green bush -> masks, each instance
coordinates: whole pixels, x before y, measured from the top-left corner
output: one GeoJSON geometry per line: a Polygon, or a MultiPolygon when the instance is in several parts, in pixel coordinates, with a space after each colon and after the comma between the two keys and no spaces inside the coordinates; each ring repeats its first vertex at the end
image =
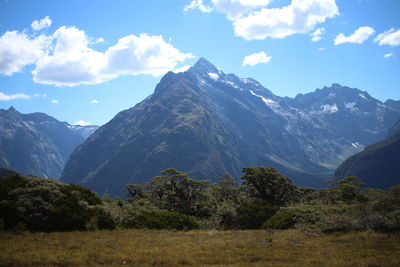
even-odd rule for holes
{"type": "Polygon", "coordinates": [[[97,217],[97,229],[102,230],[112,230],[116,228],[116,224],[112,218],[109,213],[108,213],[102,208],[98,207],[94,209],[95,217],[96,219],[97,217]]]}
{"type": "Polygon", "coordinates": [[[259,229],[264,221],[271,217],[277,212],[278,208],[269,205],[263,201],[256,201],[252,202],[246,203],[240,206],[237,211],[238,221],[238,225],[240,229],[259,229]]]}
{"type": "Polygon", "coordinates": [[[143,212],[139,214],[139,215],[135,217],[131,227],[136,228],[159,229],[190,230],[197,229],[199,228],[199,224],[194,217],[182,214],[177,212],[173,212],[164,210],[159,211],[143,212]]]}
{"type": "Polygon", "coordinates": [[[97,229],[111,229],[115,228],[115,224],[109,214],[105,212],[102,206],[102,200],[98,197],[90,190],[81,186],[65,184],[55,180],[38,178],[28,178],[23,176],[16,175],[0,179],[0,218],[4,223],[4,229],[9,230],[20,228],[20,224],[25,226],[26,230],[35,231],[67,231],[97,229]]]}
{"type": "Polygon", "coordinates": [[[267,229],[288,229],[294,227],[295,221],[295,213],[291,211],[284,210],[280,210],[280,211],[267,220],[262,224],[262,228],[267,229]]]}

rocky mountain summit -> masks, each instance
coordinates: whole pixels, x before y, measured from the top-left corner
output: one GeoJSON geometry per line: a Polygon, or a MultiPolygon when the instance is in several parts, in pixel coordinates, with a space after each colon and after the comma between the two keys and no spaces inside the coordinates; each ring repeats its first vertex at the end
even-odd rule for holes
{"type": "Polygon", "coordinates": [[[349,156],[361,151],[365,146],[384,139],[388,130],[400,116],[400,110],[394,105],[387,105],[373,98],[365,92],[337,84],[291,98],[277,96],[254,79],[237,77],[233,74],[226,74],[204,59],[200,59],[195,65],[185,72],[179,73],[168,72],[156,87],[154,93],[136,106],[120,112],[109,122],[101,127],[73,152],[63,172],[61,179],[66,182],[85,185],[102,194],[123,195],[124,184],[141,183],[150,179],[164,169],[172,167],[189,173],[193,177],[214,180],[226,173],[238,178],[242,167],[249,165],[259,165],[274,166],[281,172],[294,179],[297,184],[318,187],[324,184],[324,179],[331,178],[336,167],[349,156]]]}

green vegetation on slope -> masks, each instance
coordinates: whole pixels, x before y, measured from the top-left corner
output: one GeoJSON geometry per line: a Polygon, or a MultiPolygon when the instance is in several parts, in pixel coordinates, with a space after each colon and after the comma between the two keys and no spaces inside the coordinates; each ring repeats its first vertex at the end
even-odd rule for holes
{"type": "Polygon", "coordinates": [[[341,178],[353,175],[357,176],[363,179],[368,186],[372,187],[387,188],[393,185],[400,183],[400,133],[397,134],[384,140],[384,141],[369,146],[363,151],[349,158],[340,165],[335,173],[336,178],[341,178]]]}

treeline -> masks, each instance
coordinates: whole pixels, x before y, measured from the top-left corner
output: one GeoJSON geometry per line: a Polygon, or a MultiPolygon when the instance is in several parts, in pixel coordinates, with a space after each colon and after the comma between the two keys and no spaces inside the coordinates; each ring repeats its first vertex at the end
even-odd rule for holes
{"type": "MultiPolygon", "coordinates": [[[[191,178],[185,173],[172,169],[167,169],[146,184],[127,185],[129,203],[126,208],[126,213],[121,213],[121,218],[128,216],[133,218],[139,214],[156,214],[160,211],[168,211],[190,216],[196,220],[201,229],[258,229],[262,228],[271,229],[312,228],[326,232],[371,229],[385,231],[400,230],[400,185],[385,190],[370,188],[364,188],[364,183],[356,177],[348,177],[339,181],[333,182],[329,188],[318,190],[310,188],[298,187],[288,178],[279,173],[273,167],[243,167],[242,183],[238,184],[233,178],[226,175],[220,179],[218,183],[211,183],[206,180],[199,181],[191,178]]],[[[154,224],[146,227],[161,228],[154,224]]]]}
{"type": "Polygon", "coordinates": [[[295,186],[290,179],[284,176],[271,167],[244,167],[241,185],[228,175],[221,177],[217,183],[190,178],[186,173],[173,169],[167,169],[146,184],[132,184],[126,186],[127,194],[126,201],[109,197],[99,198],[90,190],[80,186],[64,184],[56,180],[27,177],[16,174],[0,179],[0,230],[60,231],[129,228],[168,229],[184,230],[199,229],[271,229],[310,228],[326,232],[371,229],[382,231],[400,230],[400,186],[395,186],[387,190],[364,188],[362,181],[355,177],[349,177],[331,184],[329,188],[318,190],[295,186]]]}

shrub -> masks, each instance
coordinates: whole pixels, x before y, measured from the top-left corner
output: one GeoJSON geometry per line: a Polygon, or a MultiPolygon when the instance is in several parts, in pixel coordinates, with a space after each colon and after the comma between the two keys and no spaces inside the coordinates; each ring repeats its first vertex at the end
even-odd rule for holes
{"type": "Polygon", "coordinates": [[[15,229],[22,225],[28,230],[33,231],[66,231],[96,229],[111,229],[115,228],[115,224],[109,214],[105,212],[101,205],[103,201],[90,190],[81,186],[65,184],[55,180],[38,178],[28,178],[23,176],[15,175],[7,178],[0,179],[0,219],[3,219],[5,230],[15,229]]]}
{"type": "Polygon", "coordinates": [[[199,224],[194,217],[182,214],[177,212],[173,212],[164,210],[158,210],[160,211],[143,212],[138,215],[134,219],[132,226],[134,228],[160,229],[190,230],[199,228],[199,224]]]}
{"type": "Polygon", "coordinates": [[[293,227],[295,223],[295,213],[291,211],[285,210],[280,210],[280,211],[267,220],[262,224],[262,228],[267,229],[288,229],[293,227]]]}
{"type": "Polygon", "coordinates": [[[240,229],[259,229],[264,221],[271,217],[277,212],[278,208],[269,205],[265,202],[261,201],[255,201],[253,202],[245,203],[240,206],[237,211],[238,221],[238,225],[240,229]]]}
{"type": "Polygon", "coordinates": [[[116,228],[116,224],[112,218],[109,213],[108,213],[102,208],[96,208],[95,211],[95,216],[97,219],[97,228],[100,230],[112,230],[116,228]]]}

